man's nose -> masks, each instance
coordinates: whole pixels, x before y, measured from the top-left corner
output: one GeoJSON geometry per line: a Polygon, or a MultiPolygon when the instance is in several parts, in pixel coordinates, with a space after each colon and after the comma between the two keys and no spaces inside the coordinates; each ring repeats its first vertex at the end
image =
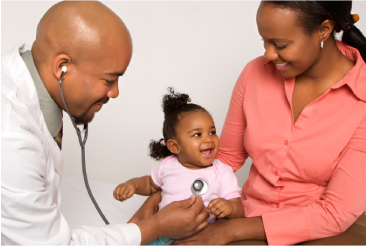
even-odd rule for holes
{"type": "Polygon", "coordinates": [[[106,95],[106,96],[110,98],[114,98],[118,97],[119,93],[118,80],[116,80],[112,86],[110,88],[106,95]]]}
{"type": "Polygon", "coordinates": [[[274,46],[270,45],[267,45],[266,43],[265,48],[264,58],[269,61],[274,61],[278,59],[278,53],[276,51],[274,46]]]}

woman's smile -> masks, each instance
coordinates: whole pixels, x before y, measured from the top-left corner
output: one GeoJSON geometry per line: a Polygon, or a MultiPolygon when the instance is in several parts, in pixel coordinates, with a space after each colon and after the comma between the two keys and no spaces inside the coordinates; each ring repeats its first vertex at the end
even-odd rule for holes
{"type": "Polygon", "coordinates": [[[290,62],[286,62],[281,64],[277,64],[275,61],[276,67],[279,71],[283,71],[287,69],[288,64],[290,64],[290,62]]]}

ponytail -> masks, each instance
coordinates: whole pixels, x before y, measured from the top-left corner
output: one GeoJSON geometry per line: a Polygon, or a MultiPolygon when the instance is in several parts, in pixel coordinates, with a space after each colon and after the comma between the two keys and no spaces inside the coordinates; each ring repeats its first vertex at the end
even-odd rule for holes
{"type": "Polygon", "coordinates": [[[354,24],[359,20],[359,16],[355,14],[353,16],[351,13],[352,5],[352,1],[317,1],[316,3],[321,6],[331,14],[331,18],[334,22],[334,30],[337,32],[343,31],[342,42],[346,43],[346,44],[355,48],[360,52],[362,58],[366,63],[366,38],[358,28],[354,24]]]}
{"type": "Polygon", "coordinates": [[[342,41],[343,42],[350,46],[354,47],[355,48],[360,52],[361,56],[366,63],[366,38],[358,28],[354,25],[352,25],[348,30],[343,32],[342,41]]]}
{"type": "Polygon", "coordinates": [[[159,141],[151,140],[150,144],[149,145],[149,153],[150,157],[158,161],[159,160],[167,157],[171,155],[173,155],[167,147],[167,146],[162,144],[164,140],[165,139],[160,139],[159,141]]]}

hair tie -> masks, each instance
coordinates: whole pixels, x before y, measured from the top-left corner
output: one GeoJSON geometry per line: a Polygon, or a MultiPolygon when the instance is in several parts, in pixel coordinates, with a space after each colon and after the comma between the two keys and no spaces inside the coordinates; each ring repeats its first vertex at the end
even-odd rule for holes
{"type": "Polygon", "coordinates": [[[164,139],[163,138],[160,142],[161,147],[162,146],[166,146],[166,143],[164,139]]]}
{"type": "Polygon", "coordinates": [[[359,17],[357,14],[352,14],[354,15],[351,15],[354,22],[355,24],[358,20],[359,21],[360,18],[359,17]]]}

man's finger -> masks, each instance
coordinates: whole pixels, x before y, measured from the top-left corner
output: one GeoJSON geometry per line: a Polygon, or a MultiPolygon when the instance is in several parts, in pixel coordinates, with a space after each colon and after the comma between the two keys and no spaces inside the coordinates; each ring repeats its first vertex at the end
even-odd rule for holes
{"type": "Polygon", "coordinates": [[[199,196],[195,199],[197,200],[192,204],[191,208],[192,208],[197,212],[195,213],[199,213],[203,211],[204,211],[204,207],[206,212],[207,212],[206,207],[205,207],[201,196],[199,196]]]}
{"type": "Polygon", "coordinates": [[[196,199],[194,195],[192,194],[190,197],[190,198],[180,201],[179,200],[180,206],[181,207],[185,209],[190,208],[194,203],[196,199]]]}

